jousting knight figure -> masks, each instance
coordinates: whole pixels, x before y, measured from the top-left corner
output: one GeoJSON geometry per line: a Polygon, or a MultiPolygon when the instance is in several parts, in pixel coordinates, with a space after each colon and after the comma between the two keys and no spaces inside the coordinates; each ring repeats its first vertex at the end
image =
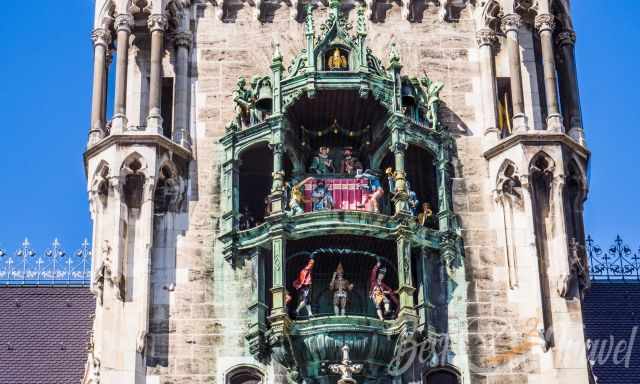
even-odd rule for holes
{"type": "Polygon", "coordinates": [[[353,289],[354,285],[344,278],[344,271],[343,267],[341,263],[339,263],[330,283],[329,288],[334,292],[333,297],[334,312],[336,316],[341,315],[343,316],[346,315],[346,309],[348,298],[348,292],[353,289]]]}
{"type": "Polygon", "coordinates": [[[298,316],[303,308],[306,309],[308,317],[312,317],[313,316],[310,303],[310,298],[312,283],[312,271],[315,263],[312,255],[309,260],[306,266],[299,272],[298,277],[293,283],[293,287],[298,291],[298,298],[299,302],[295,312],[298,316]]]}
{"type": "Polygon", "coordinates": [[[391,301],[393,301],[395,306],[398,307],[398,301],[393,290],[383,281],[386,274],[386,268],[383,267],[379,259],[373,268],[370,275],[370,297],[375,305],[377,314],[380,320],[384,320],[386,315],[388,315],[391,311],[391,301]]]}
{"type": "MultiPolygon", "coordinates": [[[[304,195],[304,184],[313,179],[310,177],[290,187],[289,208],[290,209],[288,213],[292,216],[299,214],[304,213],[304,206],[305,202],[304,195]]],[[[289,185],[289,183],[286,184],[289,185]]]]}

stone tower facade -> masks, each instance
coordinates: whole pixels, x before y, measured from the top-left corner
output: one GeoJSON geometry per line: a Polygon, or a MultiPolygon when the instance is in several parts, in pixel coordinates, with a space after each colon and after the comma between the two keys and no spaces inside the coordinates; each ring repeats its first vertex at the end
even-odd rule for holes
{"type": "Polygon", "coordinates": [[[581,312],[582,290],[588,286],[582,213],[587,191],[586,171],[589,155],[583,135],[569,0],[404,0],[400,2],[363,1],[95,0],[92,116],[85,158],[93,229],[92,287],[97,303],[84,383],[481,383],[590,383],[581,312]]]}

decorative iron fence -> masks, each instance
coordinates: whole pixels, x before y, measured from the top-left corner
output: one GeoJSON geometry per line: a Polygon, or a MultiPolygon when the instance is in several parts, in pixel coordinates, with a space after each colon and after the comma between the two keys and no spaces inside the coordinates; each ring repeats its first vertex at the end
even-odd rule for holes
{"type": "Polygon", "coordinates": [[[25,239],[18,249],[10,254],[0,247],[0,286],[89,286],[91,271],[91,247],[86,238],[75,252],[68,254],[57,239],[41,253],[36,252],[29,241],[25,239]]]}
{"type": "MultiPolygon", "coordinates": [[[[37,252],[26,238],[18,249],[11,253],[0,247],[0,286],[89,286],[91,273],[91,246],[86,238],[74,253],[68,254],[57,239],[41,253],[37,252]]],[[[590,235],[586,241],[586,250],[589,261],[589,273],[592,281],[640,281],[640,247],[635,251],[630,247],[618,235],[609,247],[605,248],[595,243],[590,235]]]]}
{"type": "Polygon", "coordinates": [[[625,243],[619,235],[608,248],[604,248],[596,244],[592,238],[588,236],[586,242],[587,252],[589,259],[589,267],[590,277],[592,281],[600,281],[604,280],[617,281],[640,281],[640,247],[636,252],[625,243]]]}

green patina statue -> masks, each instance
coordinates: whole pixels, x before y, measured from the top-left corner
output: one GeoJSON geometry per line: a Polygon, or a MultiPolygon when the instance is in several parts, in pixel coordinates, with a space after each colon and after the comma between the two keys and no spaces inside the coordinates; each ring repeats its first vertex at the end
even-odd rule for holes
{"type": "Polygon", "coordinates": [[[418,80],[422,89],[421,91],[424,105],[427,107],[426,116],[427,120],[431,122],[433,129],[438,129],[439,125],[438,116],[440,102],[441,100],[439,95],[444,86],[443,82],[431,80],[426,74],[418,80]]]}

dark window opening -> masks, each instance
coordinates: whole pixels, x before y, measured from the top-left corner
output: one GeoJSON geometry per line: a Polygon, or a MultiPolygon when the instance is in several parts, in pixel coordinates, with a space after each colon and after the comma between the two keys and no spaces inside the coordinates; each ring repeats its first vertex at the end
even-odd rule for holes
{"type": "Polygon", "coordinates": [[[513,111],[510,78],[497,78],[497,97],[498,119],[498,129],[499,129],[501,138],[510,136],[512,132],[512,125],[513,111]]]}
{"type": "Polygon", "coordinates": [[[427,373],[425,376],[424,384],[458,384],[460,383],[458,375],[454,373],[447,370],[438,370],[436,371],[427,373]]]}
{"type": "Polygon", "coordinates": [[[533,33],[533,43],[535,62],[535,67],[537,79],[537,85],[539,98],[540,112],[543,122],[545,122],[548,114],[548,108],[546,100],[546,91],[543,62],[542,61],[542,51],[540,38],[538,33],[533,33]]]}
{"type": "Polygon", "coordinates": [[[163,135],[168,138],[172,139],[173,115],[174,84],[174,79],[172,78],[164,77],[162,81],[161,115],[162,119],[162,125],[163,135]]]}
{"type": "Polygon", "coordinates": [[[261,143],[246,150],[240,155],[239,174],[239,208],[240,220],[239,224],[241,230],[249,229],[263,222],[265,217],[269,214],[268,208],[270,205],[268,199],[272,184],[273,160],[273,156],[272,152],[265,143],[261,143]]]}
{"type": "Polygon", "coordinates": [[[128,167],[134,172],[126,176],[125,180],[124,191],[125,203],[129,208],[138,209],[140,208],[143,200],[143,193],[145,176],[136,172],[142,167],[138,160],[134,160],[128,167]]]}
{"type": "Polygon", "coordinates": [[[550,348],[554,346],[553,324],[552,317],[550,282],[548,270],[549,262],[549,250],[548,239],[549,229],[547,224],[551,209],[550,201],[551,197],[551,188],[553,176],[550,162],[543,156],[539,156],[533,164],[530,169],[532,193],[532,206],[534,214],[534,224],[535,240],[538,257],[538,265],[540,273],[541,299],[542,312],[544,331],[544,336],[546,343],[546,347],[550,348]]]}

